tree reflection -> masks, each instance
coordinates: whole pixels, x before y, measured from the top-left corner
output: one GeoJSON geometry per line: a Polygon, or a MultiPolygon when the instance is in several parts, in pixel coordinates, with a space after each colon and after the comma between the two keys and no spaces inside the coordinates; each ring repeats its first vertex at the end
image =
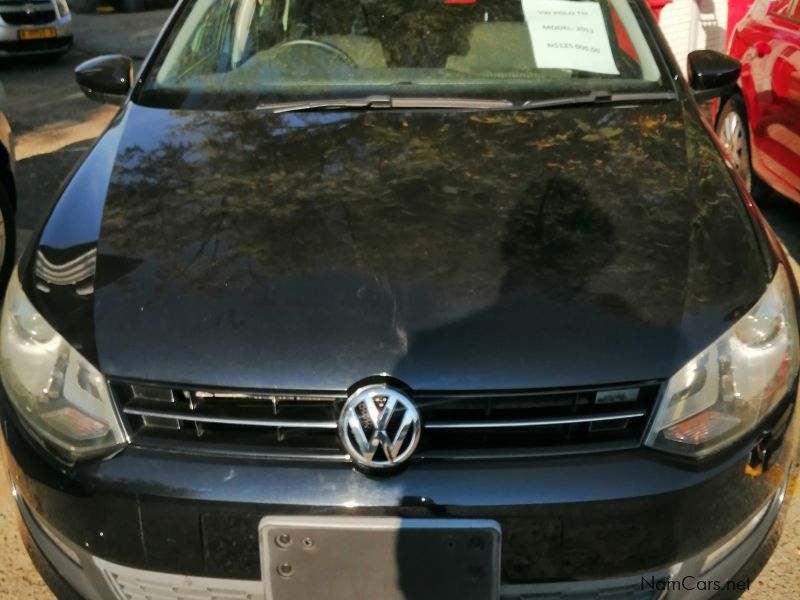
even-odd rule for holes
{"type": "MultiPolygon", "coordinates": [[[[157,327],[159,322],[189,322],[191,314],[174,315],[180,297],[202,302],[204,319],[221,335],[275,339],[289,346],[263,349],[262,362],[278,356],[285,371],[291,352],[306,353],[312,340],[321,361],[334,350],[335,371],[350,382],[374,372],[408,373],[466,339],[457,351],[489,353],[473,358],[490,370],[491,348],[513,338],[524,348],[533,332],[558,340],[582,317],[604,325],[594,342],[613,345],[615,352],[639,352],[643,334],[662,359],[671,360],[662,347],[680,338],[679,361],[763,291],[763,270],[747,216],[719,155],[695,121],[686,121],[678,103],[627,108],[599,107],[532,112],[387,111],[274,114],[263,112],[167,112],[131,106],[105,209],[98,258],[98,294],[113,286],[102,302],[104,323],[128,320],[130,329],[157,327]],[[702,327],[685,330],[703,317],[702,327]]],[[[577,349],[564,342],[559,350],[573,356],[577,349]]]]}

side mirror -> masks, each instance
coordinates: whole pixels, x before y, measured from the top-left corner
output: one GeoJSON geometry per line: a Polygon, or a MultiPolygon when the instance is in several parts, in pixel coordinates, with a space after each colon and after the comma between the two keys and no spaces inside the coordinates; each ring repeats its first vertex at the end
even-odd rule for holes
{"type": "Polygon", "coordinates": [[[104,55],[80,64],[75,71],[76,80],[81,89],[88,98],[96,102],[121,105],[130,91],[134,77],[133,62],[131,58],[121,55],[104,55]]]}
{"type": "Polygon", "coordinates": [[[698,50],[690,53],[687,60],[687,72],[690,85],[695,92],[695,98],[699,103],[724,95],[729,92],[738,80],[741,70],[741,63],[737,60],[724,54],[711,50],[698,50]]]}

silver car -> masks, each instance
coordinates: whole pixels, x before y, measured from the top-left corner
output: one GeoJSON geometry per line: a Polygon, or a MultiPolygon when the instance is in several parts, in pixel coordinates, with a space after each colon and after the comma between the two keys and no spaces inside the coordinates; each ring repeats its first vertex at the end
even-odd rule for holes
{"type": "Polygon", "coordinates": [[[73,40],[72,27],[72,17],[67,0],[0,0],[0,56],[45,55],[60,56],[70,49],[73,40]]]}

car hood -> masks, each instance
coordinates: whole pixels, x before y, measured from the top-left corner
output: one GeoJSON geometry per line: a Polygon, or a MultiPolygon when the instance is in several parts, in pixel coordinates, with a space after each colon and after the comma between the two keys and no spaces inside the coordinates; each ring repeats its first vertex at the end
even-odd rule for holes
{"type": "Polygon", "coordinates": [[[522,112],[395,111],[298,113],[169,111],[128,105],[71,181],[42,234],[37,255],[62,266],[97,250],[94,290],[31,291],[45,315],[110,377],[224,387],[293,390],[344,390],[371,375],[389,374],[415,389],[505,389],[610,384],[666,378],[721,333],[763,293],[768,272],[751,221],[728,170],[705,129],[675,101],[636,106],[601,106],[522,112]]]}

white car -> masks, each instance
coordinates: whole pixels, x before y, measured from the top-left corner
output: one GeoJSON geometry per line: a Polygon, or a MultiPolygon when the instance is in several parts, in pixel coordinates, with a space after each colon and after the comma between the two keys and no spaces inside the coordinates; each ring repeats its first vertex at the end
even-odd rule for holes
{"type": "Polygon", "coordinates": [[[70,49],[73,41],[72,26],[72,17],[67,0],[0,0],[0,56],[45,55],[61,56],[70,49]]]}

